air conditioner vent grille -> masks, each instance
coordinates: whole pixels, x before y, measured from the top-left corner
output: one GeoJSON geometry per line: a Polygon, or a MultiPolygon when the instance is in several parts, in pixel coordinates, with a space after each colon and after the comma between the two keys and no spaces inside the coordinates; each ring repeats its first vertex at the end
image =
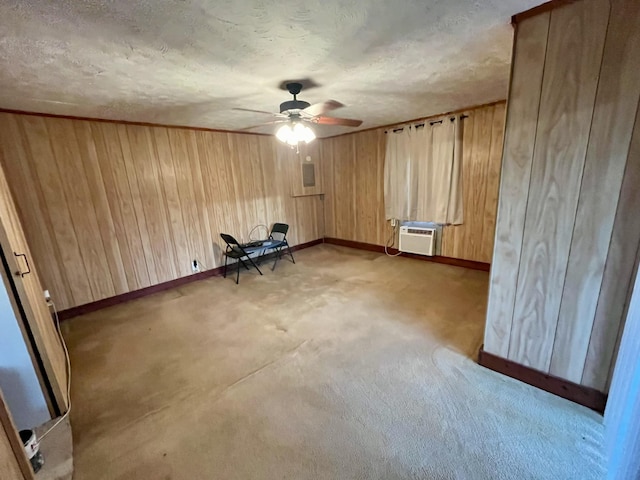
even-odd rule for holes
{"type": "Polygon", "coordinates": [[[434,228],[418,228],[406,226],[401,226],[399,234],[399,250],[403,252],[431,256],[435,254],[436,233],[434,228]]]}
{"type": "Polygon", "coordinates": [[[433,230],[429,229],[423,229],[407,228],[407,233],[411,234],[415,234],[429,236],[433,235],[433,230]]]}

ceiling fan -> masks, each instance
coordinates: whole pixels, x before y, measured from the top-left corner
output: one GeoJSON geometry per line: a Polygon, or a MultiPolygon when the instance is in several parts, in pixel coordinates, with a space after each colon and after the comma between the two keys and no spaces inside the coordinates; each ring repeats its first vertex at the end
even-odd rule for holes
{"type": "Polygon", "coordinates": [[[286,88],[293,97],[293,100],[286,101],[280,104],[280,112],[276,113],[242,108],[233,108],[235,110],[266,114],[276,117],[276,120],[245,128],[240,130],[249,130],[263,126],[284,123],[276,133],[278,139],[292,146],[296,146],[301,141],[308,143],[316,138],[313,130],[306,125],[307,123],[325,125],[356,127],[362,125],[362,120],[349,119],[325,116],[329,112],[344,106],[343,104],[334,100],[330,100],[312,105],[305,101],[298,100],[297,96],[302,89],[302,84],[297,82],[286,83],[286,88]]]}

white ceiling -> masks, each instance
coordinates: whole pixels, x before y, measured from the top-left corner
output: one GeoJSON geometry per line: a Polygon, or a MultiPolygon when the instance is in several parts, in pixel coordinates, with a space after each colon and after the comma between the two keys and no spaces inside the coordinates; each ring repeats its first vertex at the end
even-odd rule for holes
{"type": "MultiPolygon", "coordinates": [[[[510,16],[539,4],[542,0],[307,0],[237,0],[228,2],[200,0],[0,0],[0,108],[92,117],[234,130],[267,121],[269,116],[231,110],[236,106],[277,112],[280,103],[291,98],[288,93],[278,88],[284,79],[310,78],[320,86],[302,92],[298,98],[313,103],[332,98],[347,105],[333,115],[365,120],[360,129],[412,119],[506,98],[512,37],[510,16]]],[[[334,135],[354,129],[323,126],[318,136],[334,135]]]]}

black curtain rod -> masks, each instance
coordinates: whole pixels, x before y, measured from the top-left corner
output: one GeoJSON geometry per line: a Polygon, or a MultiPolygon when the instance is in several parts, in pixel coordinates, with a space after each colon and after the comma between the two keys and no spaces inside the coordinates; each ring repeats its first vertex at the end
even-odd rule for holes
{"type": "MultiPolygon", "coordinates": [[[[439,121],[434,121],[428,123],[432,126],[436,124],[442,124],[444,120],[437,120],[439,121]]],[[[420,123],[412,125],[416,128],[423,127],[424,127],[426,123],[424,121],[423,123],[420,123]]],[[[405,127],[402,127],[394,129],[392,131],[393,133],[402,131],[405,127]]],[[[460,115],[460,120],[465,119],[469,117],[468,115],[460,115]]],[[[454,117],[449,117],[452,122],[456,119],[455,115],[454,117]]],[[[385,131],[385,134],[389,132],[385,131]]]]}

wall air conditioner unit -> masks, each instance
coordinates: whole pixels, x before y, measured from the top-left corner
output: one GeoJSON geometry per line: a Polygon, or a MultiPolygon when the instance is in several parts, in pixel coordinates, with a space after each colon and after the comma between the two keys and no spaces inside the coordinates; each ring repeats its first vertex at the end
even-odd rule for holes
{"type": "Polygon", "coordinates": [[[435,255],[436,239],[436,230],[432,228],[401,226],[399,236],[399,250],[403,252],[431,256],[435,255]]]}

